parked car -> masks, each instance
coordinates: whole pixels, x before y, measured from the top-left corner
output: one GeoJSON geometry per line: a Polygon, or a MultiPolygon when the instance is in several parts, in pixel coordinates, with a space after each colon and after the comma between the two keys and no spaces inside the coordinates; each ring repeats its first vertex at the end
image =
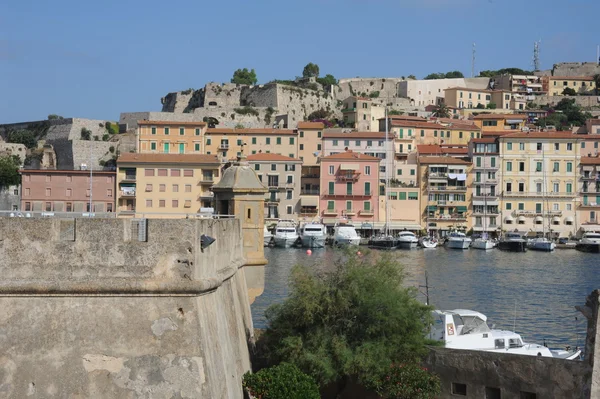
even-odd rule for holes
{"type": "Polygon", "coordinates": [[[567,237],[561,237],[558,239],[558,243],[561,244],[567,244],[569,240],[567,237]]]}

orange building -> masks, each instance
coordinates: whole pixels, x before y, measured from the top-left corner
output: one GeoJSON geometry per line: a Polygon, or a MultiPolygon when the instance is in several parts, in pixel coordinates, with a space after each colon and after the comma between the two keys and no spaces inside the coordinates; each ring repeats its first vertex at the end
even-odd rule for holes
{"type": "Polygon", "coordinates": [[[142,153],[188,154],[200,154],[204,153],[203,142],[204,135],[206,131],[207,124],[203,122],[182,122],[160,121],[144,121],[138,121],[137,136],[137,152],[142,153]]]}

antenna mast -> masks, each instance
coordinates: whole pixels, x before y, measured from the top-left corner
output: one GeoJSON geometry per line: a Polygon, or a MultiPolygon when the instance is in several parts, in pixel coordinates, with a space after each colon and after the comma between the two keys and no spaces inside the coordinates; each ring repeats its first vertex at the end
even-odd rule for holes
{"type": "Polygon", "coordinates": [[[537,40],[539,41],[534,42],[534,46],[533,63],[534,71],[539,71],[540,69],[540,61],[539,57],[540,53],[540,46],[541,40],[537,40]]]}
{"type": "Polygon", "coordinates": [[[471,72],[471,76],[472,78],[475,77],[475,68],[476,50],[476,45],[477,44],[473,43],[472,48],[472,61],[471,72]]]}

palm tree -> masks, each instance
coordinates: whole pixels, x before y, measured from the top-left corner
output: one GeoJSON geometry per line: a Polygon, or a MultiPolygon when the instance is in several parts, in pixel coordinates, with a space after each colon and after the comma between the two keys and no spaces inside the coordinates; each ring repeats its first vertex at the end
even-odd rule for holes
{"type": "Polygon", "coordinates": [[[443,103],[440,103],[433,112],[433,116],[440,118],[449,118],[450,116],[450,111],[448,107],[443,103]]]}

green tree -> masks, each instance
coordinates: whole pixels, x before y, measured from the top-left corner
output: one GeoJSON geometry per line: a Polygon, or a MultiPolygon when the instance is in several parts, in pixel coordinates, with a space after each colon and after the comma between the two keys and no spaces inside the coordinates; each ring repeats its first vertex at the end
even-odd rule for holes
{"type": "Polygon", "coordinates": [[[235,71],[231,80],[231,83],[249,85],[255,85],[257,82],[257,78],[256,73],[254,69],[249,70],[246,68],[238,69],[235,71]]]}
{"type": "Polygon", "coordinates": [[[444,74],[442,73],[432,73],[424,77],[425,81],[426,80],[443,79],[444,78],[444,74]]]}
{"type": "Polygon", "coordinates": [[[485,109],[485,106],[483,104],[479,103],[478,103],[476,107],[478,109],[485,109]]]}
{"type": "Polygon", "coordinates": [[[336,85],[338,82],[336,78],[333,75],[329,74],[328,74],[324,76],[326,77],[321,78],[317,78],[317,82],[324,86],[332,85],[336,85]]]}
{"type": "Polygon", "coordinates": [[[29,149],[36,147],[37,141],[35,135],[31,132],[27,130],[19,130],[17,131],[12,131],[8,133],[7,140],[10,143],[16,143],[25,145],[29,149]]]}
{"type": "Polygon", "coordinates": [[[254,398],[269,399],[320,399],[319,389],[313,378],[304,373],[293,364],[285,363],[279,365],[264,369],[254,374],[246,373],[243,378],[243,386],[254,398]]]}
{"type": "Polygon", "coordinates": [[[21,180],[19,172],[20,164],[20,160],[18,156],[4,156],[0,158],[0,188],[7,187],[13,185],[19,185],[21,180]]]}
{"type": "Polygon", "coordinates": [[[412,75],[408,75],[407,79],[411,79],[415,80],[417,79],[416,76],[411,74],[412,75]]]}
{"type": "Polygon", "coordinates": [[[326,119],[330,116],[331,112],[324,109],[320,109],[315,111],[314,111],[306,117],[308,121],[319,119],[326,119]]]}
{"type": "Polygon", "coordinates": [[[562,94],[566,96],[576,96],[577,94],[577,93],[573,88],[567,87],[563,90],[562,94]]]}
{"type": "Polygon", "coordinates": [[[390,254],[385,253],[357,255],[352,249],[339,253],[334,261],[327,266],[328,270],[319,272],[315,266],[295,266],[292,270],[290,282],[290,294],[287,300],[280,304],[272,305],[266,312],[268,327],[261,339],[267,351],[267,358],[274,364],[284,361],[294,364],[313,377],[323,387],[332,382],[338,382],[338,390],[342,391],[346,382],[352,380],[374,389],[389,370],[391,365],[401,360],[406,363],[415,363],[427,352],[426,345],[435,343],[424,338],[431,324],[431,308],[416,300],[416,289],[404,287],[404,269],[390,254]]]}
{"type": "Polygon", "coordinates": [[[403,115],[404,113],[404,112],[399,110],[391,109],[392,110],[388,111],[388,115],[403,115]]]}
{"type": "Polygon", "coordinates": [[[450,71],[445,74],[444,77],[449,79],[450,78],[464,78],[464,76],[462,72],[458,71],[450,71]]]}
{"type": "Polygon", "coordinates": [[[497,107],[497,105],[495,103],[491,102],[487,104],[486,108],[489,109],[496,109],[497,107]]]}
{"type": "Polygon", "coordinates": [[[47,119],[50,120],[60,120],[65,119],[61,116],[56,114],[50,114],[47,119]]]}
{"type": "Polygon", "coordinates": [[[318,78],[319,74],[319,67],[318,65],[311,62],[306,65],[303,70],[302,76],[305,78],[314,77],[314,78],[318,78]]]}
{"type": "Polygon", "coordinates": [[[519,68],[502,68],[504,69],[494,70],[488,70],[480,71],[478,77],[492,77],[506,74],[513,75],[533,75],[533,71],[523,70],[519,68]]]}
{"type": "Polygon", "coordinates": [[[205,116],[204,118],[203,116],[203,122],[207,123],[208,127],[211,128],[215,128],[219,123],[218,119],[217,119],[213,117],[209,117],[205,116]]]}
{"type": "Polygon", "coordinates": [[[593,76],[595,87],[595,93],[596,95],[600,95],[600,74],[596,74],[593,76]]]}
{"type": "Polygon", "coordinates": [[[450,111],[446,104],[442,103],[435,108],[435,109],[432,114],[434,116],[440,118],[449,118],[450,116],[450,111]]]}
{"type": "Polygon", "coordinates": [[[82,140],[91,140],[91,134],[92,132],[88,129],[84,127],[84,128],[81,129],[80,135],[82,140]]]}

